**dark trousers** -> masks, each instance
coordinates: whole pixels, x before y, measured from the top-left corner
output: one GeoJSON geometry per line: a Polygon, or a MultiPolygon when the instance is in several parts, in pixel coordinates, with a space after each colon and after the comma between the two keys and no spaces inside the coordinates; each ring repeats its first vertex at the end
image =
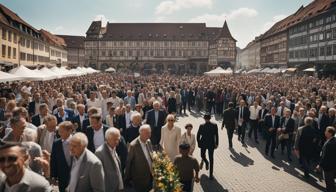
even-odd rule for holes
{"type": "Polygon", "coordinates": [[[292,147],[292,136],[289,136],[289,139],[285,139],[281,141],[281,147],[282,153],[283,153],[285,146],[287,150],[287,157],[289,158],[291,157],[292,147]]]}
{"type": "Polygon", "coordinates": [[[209,163],[210,161],[210,171],[209,169],[210,176],[213,176],[213,161],[214,161],[213,157],[214,153],[214,149],[208,149],[208,153],[209,161],[207,159],[206,156],[206,151],[207,149],[205,148],[201,148],[201,157],[203,162],[208,166],[209,166],[209,163]]]}
{"type": "Polygon", "coordinates": [[[180,110],[181,115],[182,113],[182,108],[185,114],[186,112],[187,101],[182,101],[182,104],[180,110]]]}
{"type": "Polygon", "coordinates": [[[240,139],[243,144],[244,142],[246,131],[246,127],[247,125],[244,121],[241,126],[238,126],[238,139],[240,139]]]}
{"type": "Polygon", "coordinates": [[[251,120],[249,121],[250,125],[250,128],[248,134],[249,138],[251,138],[252,132],[252,130],[254,134],[254,138],[257,142],[258,138],[257,130],[258,126],[258,121],[256,120],[251,120]]]}
{"type": "Polygon", "coordinates": [[[312,158],[307,156],[303,155],[300,154],[300,159],[304,170],[304,174],[305,176],[309,176],[310,169],[312,158]]]}
{"type": "Polygon", "coordinates": [[[266,155],[268,155],[270,144],[271,146],[271,154],[273,157],[276,145],[276,134],[274,133],[269,133],[267,134],[266,143],[266,147],[265,151],[266,155]]]}
{"type": "Polygon", "coordinates": [[[228,128],[227,126],[226,130],[227,128],[227,134],[229,143],[229,147],[232,147],[232,141],[233,135],[235,128],[233,127],[228,128]]]}
{"type": "Polygon", "coordinates": [[[326,184],[326,192],[335,192],[335,182],[334,180],[336,176],[336,170],[332,170],[334,171],[324,171],[324,175],[326,184]]]}
{"type": "Polygon", "coordinates": [[[188,180],[190,181],[180,181],[182,184],[182,191],[185,192],[192,192],[193,190],[193,180],[188,180]]]}
{"type": "Polygon", "coordinates": [[[215,111],[215,106],[213,102],[207,102],[207,109],[208,113],[212,114],[211,113],[211,112],[214,107],[214,113],[215,111]]]}

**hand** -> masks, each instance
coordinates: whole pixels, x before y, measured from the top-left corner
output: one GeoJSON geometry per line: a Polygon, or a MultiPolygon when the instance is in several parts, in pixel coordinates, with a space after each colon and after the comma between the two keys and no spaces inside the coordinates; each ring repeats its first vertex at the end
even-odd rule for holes
{"type": "Polygon", "coordinates": [[[196,183],[199,183],[200,181],[199,177],[196,177],[195,180],[196,183]]]}
{"type": "Polygon", "coordinates": [[[317,165],[315,169],[316,169],[317,172],[320,172],[321,170],[321,169],[320,165],[317,165]]]}
{"type": "Polygon", "coordinates": [[[271,132],[275,129],[273,128],[269,128],[268,131],[271,132]]]}
{"type": "Polygon", "coordinates": [[[222,125],[221,129],[222,131],[224,127],[222,125]]]}
{"type": "Polygon", "coordinates": [[[300,155],[299,154],[299,150],[295,149],[294,152],[297,157],[298,159],[300,155]]]}

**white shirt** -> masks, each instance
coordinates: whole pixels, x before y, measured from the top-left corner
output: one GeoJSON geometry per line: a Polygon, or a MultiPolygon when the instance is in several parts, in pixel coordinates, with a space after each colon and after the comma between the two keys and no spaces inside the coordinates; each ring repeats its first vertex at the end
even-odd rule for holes
{"type": "Polygon", "coordinates": [[[52,132],[46,131],[46,134],[43,141],[43,145],[41,146],[42,150],[46,150],[50,153],[51,153],[52,147],[55,137],[55,132],[52,132]]]}
{"type": "Polygon", "coordinates": [[[119,183],[119,190],[122,190],[124,188],[123,183],[123,181],[120,170],[121,170],[120,167],[119,162],[120,164],[120,161],[116,152],[115,147],[114,149],[110,148],[111,147],[107,145],[108,147],[113,160],[116,165],[117,171],[119,172],[117,172],[119,183]]]}
{"type": "Polygon", "coordinates": [[[97,98],[93,101],[92,102],[89,98],[87,101],[87,105],[88,109],[91,107],[95,107],[99,109],[101,109],[101,105],[102,105],[100,100],[98,100],[97,98]]]}
{"type": "Polygon", "coordinates": [[[131,124],[131,119],[132,111],[128,112],[129,113],[125,112],[126,126],[127,129],[131,124]]]}
{"type": "Polygon", "coordinates": [[[64,151],[65,158],[69,166],[71,165],[71,158],[69,148],[69,144],[70,138],[73,136],[71,135],[65,140],[62,139],[63,153],[64,151]]]}
{"type": "Polygon", "coordinates": [[[98,131],[94,130],[94,145],[95,149],[99,148],[103,143],[104,145],[104,136],[103,127],[101,127],[98,131]]]}
{"type": "Polygon", "coordinates": [[[19,188],[24,182],[25,181],[29,180],[27,177],[26,179],[27,175],[27,169],[26,171],[25,169],[24,174],[19,183],[15,184],[11,186],[8,185],[6,181],[5,185],[5,189],[4,192],[19,192],[19,188]]]}
{"type": "Polygon", "coordinates": [[[146,143],[143,143],[140,138],[139,141],[141,145],[141,147],[143,151],[147,161],[150,168],[151,170],[152,168],[152,161],[149,153],[149,149],[147,147],[146,143]]]}
{"type": "Polygon", "coordinates": [[[112,102],[112,106],[115,108],[119,106],[121,101],[122,100],[118,97],[114,97],[116,98],[111,97],[110,100],[112,102]]]}
{"type": "Polygon", "coordinates": [[[71,171],[70,179],[69,184],[67,188],[69,189],[69,192],[75,192],[76,187],[78,179],[79,179],[79,172],[78,174],[80,167],[80,166],[82,162],[84,155],[86,149],[85,149],[78,159],[74,157],[73,160],[71,171]]]}
{"type": "Polygon", "coordinates": [[[110,102],[111,102],[111,98],[101,98],[100,102],[101,101],[102,116],[102,117],[106,117],[107,113],[108,115],[107,103],[110,102]]]}
{"type": "Polygon", "coordinates": [[[83,121],[85,118],[85,116],[84,115],[80,115],[79,113],[80,122],[80,126],[82,126],[83,122],[83,121]]]}
{"type": "Polygon", "coordinates": [[[258,117],[260,109],[261,111],[261,106],[258,105],[256,108],[254,105],[252,107],[251,105],[249,109],[250,113],[250,119],[252,120],[256,120],[258,117]]]}
{"type": "Polygon", "coordinates": [[[175,126],[170,130],[169,130],[167,125],[166,125],[162,128],[161,133],[161,139],[160,144],[163,148],[172,162],[173,162],[177,154],[178,155],[179,153],[179,146],[181,138],[181,130],[180,128],[175,126]]]}

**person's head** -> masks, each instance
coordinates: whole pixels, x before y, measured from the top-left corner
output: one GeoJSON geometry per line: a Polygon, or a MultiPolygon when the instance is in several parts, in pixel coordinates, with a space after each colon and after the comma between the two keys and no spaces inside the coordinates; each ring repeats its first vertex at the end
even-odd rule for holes
{"type": "Polygon", "coordinates": [[[145,124],[141,126],[139,130],[140,138],[140,139],[142,142],[146,142],[149,138],[150,140],[151,134],[151,129],[149,124],[145,124]]]}
{"type": "Polygon", "coordinates": [[[154,100],[153,105],[154,110],[159,110],[160,108],[160,102],[159,101],[155,101],[154,100]]]}
{"type": "Polygon", "coordinates": [[[22,117],[18,116],[17,116],[10,118],[10,124],[13,131],[14,136],[18,137],[22,136],[23,133],[25,128],[26,128],[26,119],[22,117]]]}
{"type": "Polygon", "coordinates": [[[327,113],[327,106],[322,105],[320,108],[320,111],[318,112],[325,114],[327,113]]]}
{"type": "Polygon", "coordinates": [[[253,104],[256,108],[258,106],[258,102],[256,101],[254,101],[253,104]]]}
{"type": "Polygon", "coordinates": [[[332,116],[330,117],[335,116],[336,112],[336,109],[334,108],[330,108],[328,111],[329,116],[332,116]]]}
{"type": "Polygon", "coordinates": [[[110,107],[109,110],[109,115],[111,116],[115,115],[115,108],[114,107],[110,107]]]}
{"type": "Polygon", "coordinates": [[[100,115],[98,114],[93,114],[92,116],[91,114],[90,120],[90,124],[93,129],[97,131],[98,130],[102,127],[102,120],[100,115]]]}
{"type": "Polygon", "coordinates": [[[130,97],[132,96],[132,91],[130,90],[127,91],[127,96],[130,97]]]}
{"type": "Polygon", "coordinates": [[[42,104],[40,104],[39,108],[39,112],[41,116],[46,116],[48,113],[48,105],[44,103],[42,104]]]}
{"type": "Polygon", "coordinates": [[[239,103],[240,103],[240,107],[244,107],[245,106],[245,102],[242,98],[239,103]]]}
{"type": "Polygon", "coordinates": [[[6,98],[5,97],[1,97],[0,100],[0,108],[4,109],[6,105],[6,98]]]}
{"type": "Polygon", "coordinates": [[[275,115],[277,111],[276,107],[273,106],[271,109],[271,115],[275,115]]]}
{"type": "Polygon", "coordinates": [[[108,95],[106,90],[103,90],[101,93],[103,98],[107,98],[108,95]]]}
{"type": "Polygon", "coordinates": [[[108,129],[107,128],[105,135],[105,139],[108,145],[113,149],[119,144],[121,136],[120,135],[120,131],[116,128],[112,127],[108,129]]]}
{"type": "Polygon", "coordinates": [[[299,113],[301,117],[302,115],[302,118],[305,114],[305,110],[302,106],[300,109],[299,107],[299,113]]]}
{"type": "MultiPolygon", "coordinates": [[[[2,142],[0,146],[0,169],[6,176],[8,180],[16,179],[21,180],[20,177],[23,177],[23,173],[25,168],[25,163],[28,159],[29,156],[26,149],[21,144],[12,142],[2,142]]],[[[13,183],[11,184],[15,184],[17,183],[13,183]]]]}
{"type": "Polygon", "coordinates": [[[231,102],[229,102],[228,106],[229,108],[233,108],[234,104],[231,102]]]}
{"type": "Polygon", "coordinates": [[[6,107],[6,111],[12,112],[16,106],[16,101],[14,100],[9,100],[7,103],[6,107]]]}
{"type": "Polygon", "coordinates": [[[136,104],[135,106],[135,110],[139,112],[141,112],[142,107],[141,104],[136,104]]]}
{"type": "Polygon", "coordinates": [[[78,132],[79,133],[75,133],[70,139],[69,144],[69,150],[71,155],[77,158],[81,157],[80,156],[84,151],[88,144],[88,139],[86,135],[84,133],[78,132]]]}
{"type": "Polygon", "coordinates": [[[25,118],[27,121],[28,117],[28,112],[26,108],[22,107],[15,107],[13,111],[12,112],[13,117],[19,116],[25,118]]]}
{"type": "Polygon", "coordinates": [[[59,107],[63,106],[64,103],[63,100],[64,99],[58,98],[56,100],[56,106],[59,107]]]}
{"type": "Polygon", "coordinates": [[[186,143],[183,143],[179,145],[179,150],[182,156],[188,156],[190,149],[190,145],[186,143]]]}
{"type": "Polygon", "coordinates": [[[207,112],[204,116],[204,120],[207,122],[209,122],[211,118],[211,115],[208,113],[207,112]]]}
{"type": "Polygon", "coordinates": [[[44,123],[46,127],[46,129],[50,132],[54,132],[56,130],[57,122],[57,118],[53,115],[47,115],[44,119],[44,123]]]}
{"type": "Polygon", "coordinates": [[[325,134],[326,139],[329,139],[335,136],[335,128],[331,126],[328,126],[326,129],[324,134],[325,134]]]}
{"type": "Polygon", "coordinates": [[[90,107],[88,110],[88,117],[90,117],[94,114],[97,114],[98,113],[98,109],[94,107],[90,107]]]}
{"type": "Polygon", "coordinates": [[[185,125],[185,130],[186,128],[187,132],[191,132],[192,128],[193,130],[193,125],[189,123],[185,125]]]}
{"type": "Polygon", "coordinates": [[[127,113],[131,111],[131,105],[130,104],[126,104],[126,111],[127,113]]]}
{"type": "Polygon", "coordinates": [[[304,123],[307,127],[308,126],[312,125],[314,120],[313,119],[312,117],[307,117],[304,119],[304,123]]]}
{"type": "Polygon", "coordinates": [[[140,113],[136,112],[134,112],[133,114],[132,112],[131,119],[132,123],[136,126],[139,126],[141,124],[142,118],[140,113]]]}
{"type": "Polygon", "coordinates": [[[77,110],[80,115],[83,115],[85,111],[85,106],[82,104],[78,104],[77,106],[77,110]]]}
{"type": "Polygon", "coordinates": [[[39,102],[41,97],[39,92],[35,92],[37,93],[34,93],[33,97],[35,102],[39,102]]]}
{"type": "Polygon", "coordinates": [[[291,110],[287,109],[284,111],[284,114],[286,118],[290,118],[291,116],[291,110]]]}
{"type": "Polygon", "coordinates": [[[59,124],[58,130],[58,134],[59,134],[61,139],[65,140],[73,133],[74,129],[74,125],[69,121],[64,121],[59,124]]]}
{"type": "Polygon", "coordinates": [[[96,92],[92,91],[90,93],[90,99],[93,100],[96,98],[96,92]]]}
{"type": "Polygon", "coordinates": [[[169,114],[168,116],[167,114],[166,121],[168,125],[174,125],[175,120],[175,116],[173,114],[169,114]]]}

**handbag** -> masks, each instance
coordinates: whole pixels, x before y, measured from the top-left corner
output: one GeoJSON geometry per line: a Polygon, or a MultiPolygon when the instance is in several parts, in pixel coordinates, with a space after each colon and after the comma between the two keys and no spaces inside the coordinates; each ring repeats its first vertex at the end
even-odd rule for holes
{"type": "Polygon", "coordinates": [[[278,138],[280,141],[287,139],[289,139],[289,134],[287,133],[281,133],[278,138]]]}

